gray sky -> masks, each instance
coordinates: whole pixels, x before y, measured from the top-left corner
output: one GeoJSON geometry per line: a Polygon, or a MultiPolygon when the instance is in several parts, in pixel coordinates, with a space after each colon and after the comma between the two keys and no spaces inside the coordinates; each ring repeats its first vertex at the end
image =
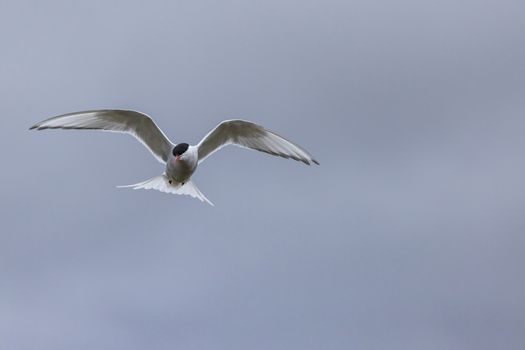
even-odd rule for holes
{"type": "Polygon", "coordinates": [[[0,324],[0,349],[10,349],[521,349],[525,348],[525,136],[525,26],[523,1],[269,1],[81,1],[3,1],[0,8],[2,131],[1,145],[0,324]],[[195,143],[222,119],[238,117],[258,122],[307,148],[322,164],[315,167],[230,147],[209,158],[194,174],[195,183],[217,206],[211,207],[186,197],[114,188],[158,175],[164,170],[141,144],[129,136],[92,132],[30,132],[26,129],[36,121],[58,114],[93,108],[129,108],[148,112],[174,142],[195,143]]]}

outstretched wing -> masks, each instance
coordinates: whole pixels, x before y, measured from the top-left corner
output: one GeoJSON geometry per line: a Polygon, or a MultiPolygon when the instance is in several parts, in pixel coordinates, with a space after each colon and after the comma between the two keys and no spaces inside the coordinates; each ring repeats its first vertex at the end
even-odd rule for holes
{"type": "Polygon", "coordinates": [[[140,112],[129,110],[91,110],[66,114],[47,119],[34,125],[30,128],[39,130],[48,129],[90,129],[126,133],[130,134],[146,146],[159,161],[165,163],[174,145],[170,141],[149,116],[140,112]]]}
{"type": "Polygon", "coordinates": [[[198,152],[199,163],[216,151],[227,145],[232,144],[239,146],[256,150],[285,158],[290,158],[304,163],[308,165],[311,163],[320,164],[306,150],[271,131],[259,125],[243,120],[227,120],[222,122],[204,137],[197,146],[198,152]]]}

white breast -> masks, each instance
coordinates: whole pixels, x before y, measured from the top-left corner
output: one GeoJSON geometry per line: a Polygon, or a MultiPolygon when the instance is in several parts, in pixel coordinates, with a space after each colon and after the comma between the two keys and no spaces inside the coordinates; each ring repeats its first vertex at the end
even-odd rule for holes
{"type": "Polygon", "coordinates": [[[177,182],[186,182],[191,176],[194,172],[198,164],[198,157],[197,148],[193,146],[189,146],[187,150],[181,157],[178,161],[174,155],[170,153],[166,166],[166,173],[169,178],[177,182]]]}

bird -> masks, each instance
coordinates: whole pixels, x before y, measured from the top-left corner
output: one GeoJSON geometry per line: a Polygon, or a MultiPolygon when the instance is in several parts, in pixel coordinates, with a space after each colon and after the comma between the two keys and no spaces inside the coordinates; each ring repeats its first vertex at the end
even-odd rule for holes
{"type": "Polygon", "coordinates": [[[133,136],[145,146],[159,162],[165,165],[165,170],[163,174],[135,184],[116,187],[139,189],[152,189],[167,193],[186,195],[196,198],[213,206],[212,202],[200,191],[191,179],[198,165],[214,153],[228,145],[234,145],[263,152],[268,154],[298,161],[308,165],[319,163],[308,151],[272,131],[252,122],[239,119],[223,120],[214,128],[196,145],[190,145],[184,142],[175,144],[171,142],[150,116],[139,111],[120,109],[101,109],[75,112],[52,117],[37,123],[28,129],[33,130],[56,129],[81,129],[106,131],[129,134],[133,136]]]}

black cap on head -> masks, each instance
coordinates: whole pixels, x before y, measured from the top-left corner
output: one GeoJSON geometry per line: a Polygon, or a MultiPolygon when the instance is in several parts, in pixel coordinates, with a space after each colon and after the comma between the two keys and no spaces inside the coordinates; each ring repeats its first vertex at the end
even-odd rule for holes
{"type": "Polygon", "coordinates": [[[186,143],[178,143],[174,148],[172,152],[174,156],[181,155],[188,149],[189,145],[186,143]]]}

